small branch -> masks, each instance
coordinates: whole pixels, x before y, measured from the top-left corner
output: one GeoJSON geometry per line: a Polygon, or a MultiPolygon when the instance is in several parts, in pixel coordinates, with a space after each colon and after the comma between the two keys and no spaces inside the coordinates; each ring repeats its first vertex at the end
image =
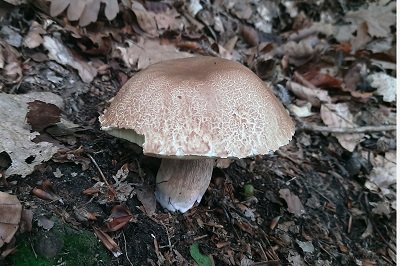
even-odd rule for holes
{"type": "Polygon", "coordinates": [[[359,133],[374,132],[395,131],[396,131],[396,125],[373,126],[366,126],[351,128],[344,128],[330,127],[315,125],[310,125],[304,124],[299,127],[299,130],[308,131],[324,132],[333,133],[340,133],[344,134],[349,133],[359,133]]]}
{"type": "Polygon", "coordinates": [[[86,155],[88,156],[99,172],[103,180],[107,186],[111,186],[110,185],[107,180],[99,166],[95,160],[91,155],[87,153],[86,155]]]}

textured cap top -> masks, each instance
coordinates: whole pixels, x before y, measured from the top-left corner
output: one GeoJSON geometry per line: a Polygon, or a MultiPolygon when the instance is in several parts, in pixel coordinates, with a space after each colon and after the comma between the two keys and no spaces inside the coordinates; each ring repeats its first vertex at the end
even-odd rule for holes
{"type": "Polygon", "coordinates": [[[142,146],[144,154],[157,156],[192,157],[201,156],[225,158],[230,157],[242,158],[259,154],[266,154],[288,143],[294,133],[294,125],[286,110],[273,94],[270,88],[251,71],[237,62],[211,57],[192,57],[188,58],[165,61],[151,66],[133,76],[121,89],[113,100],[110,106],[100,118],[102,129],[107,130],[110,134],[130,140],[142,146]]]}

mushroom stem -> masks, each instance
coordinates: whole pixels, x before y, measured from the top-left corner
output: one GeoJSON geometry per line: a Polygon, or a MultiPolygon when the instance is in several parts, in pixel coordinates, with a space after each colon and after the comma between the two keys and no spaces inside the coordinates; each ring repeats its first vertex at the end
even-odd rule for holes
{"type": "Polygon", "coordinates": [[[162,206],[170,211],[178,211],[183,213],[190,209],[196,202],[200,202],[210,182],[214,164],[214,159],[195,159],[191,160],[169,159],[162,159],[162,160],[156,179],[156,190],[155,194],[158,201],[162,206]]]}

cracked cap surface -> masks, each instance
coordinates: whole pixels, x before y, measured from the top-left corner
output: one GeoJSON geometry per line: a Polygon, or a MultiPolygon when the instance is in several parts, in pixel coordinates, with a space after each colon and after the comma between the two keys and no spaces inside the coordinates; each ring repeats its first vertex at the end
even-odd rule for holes
{"type": "Polygon", "coordinates": [[[213,57],[193,57],[181,59],[171,60],[155,64],[136,74],[122,87],[113,100],[111,104],[100,118],[102,129],[113,135],[127,139],[142,146],[144,154],[156,156],[188,157],[192,158],[199,156],[226,158],[231,157],[242,158],[260,154],[266,154],[288,143],[294,134],[294,124],[287,112],[282,105],[274,95],[271,89],[250,70],[237,62],[213,57]]]}

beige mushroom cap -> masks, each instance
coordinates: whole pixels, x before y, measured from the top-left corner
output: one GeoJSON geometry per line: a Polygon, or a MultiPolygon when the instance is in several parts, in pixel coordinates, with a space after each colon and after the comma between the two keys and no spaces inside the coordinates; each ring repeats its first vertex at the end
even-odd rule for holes
{"type": "Polygon", "coordinates": [[[100,118],[102,129],[115,136],[127,139],[142,146],[144,154],[162,157],[167,156],[190,158],[201,156],[225,158],[231,157],[242,158],[260,154],[266,154],[277,149],[289,142],[294,133],[294,125],[286,110],[274,95],[270,88],[250,70],[237,62],[211,57],[193,57],[166,61],[151,66],[133,76],[121,89],[113,100],[110,106],[100,118]]]}

